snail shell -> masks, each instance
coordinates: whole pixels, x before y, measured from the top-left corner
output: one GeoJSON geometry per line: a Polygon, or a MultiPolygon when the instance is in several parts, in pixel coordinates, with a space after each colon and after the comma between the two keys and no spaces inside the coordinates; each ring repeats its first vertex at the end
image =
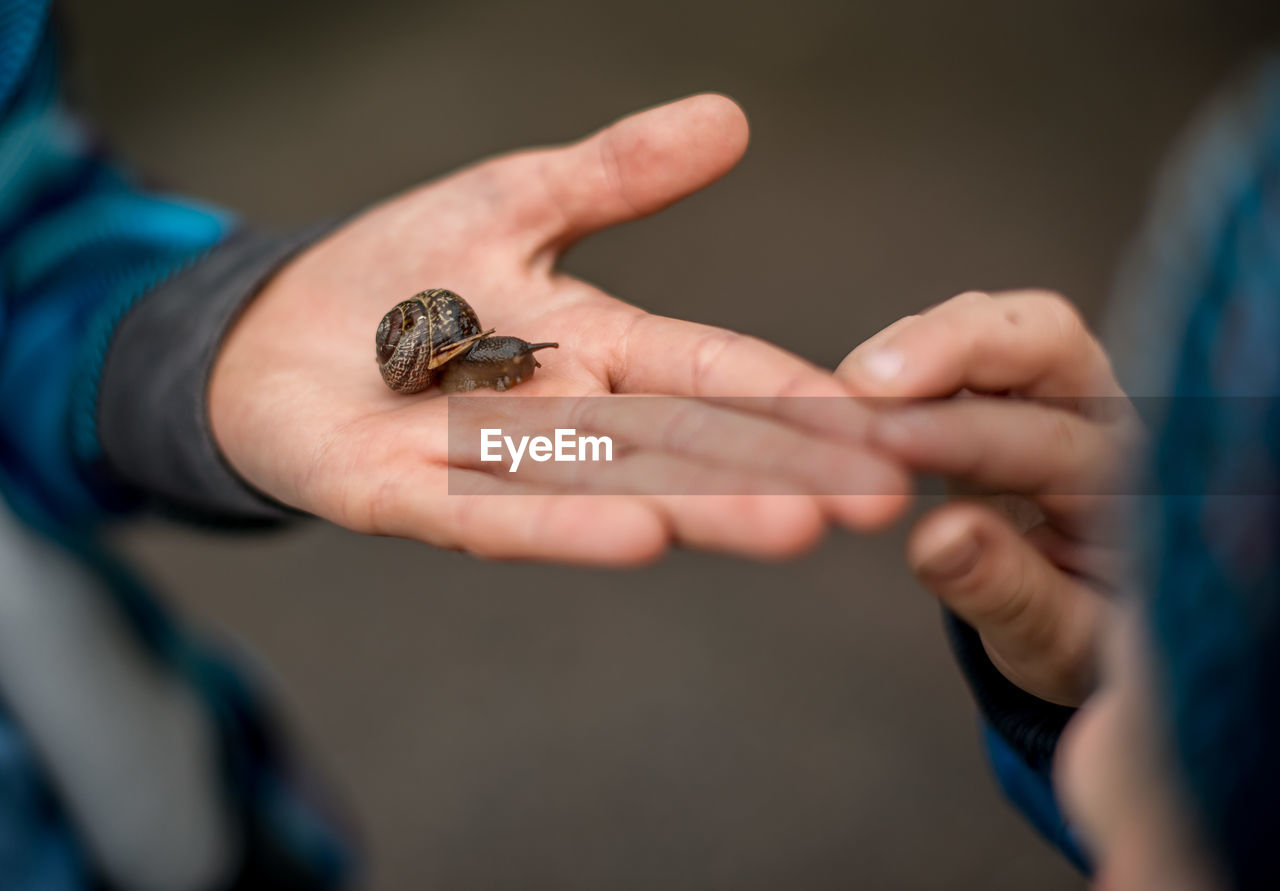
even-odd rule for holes
{"type": "Polygon", "coordinates": [[[383,379],[392,390],[407,394],[420,392],[438,381],[445,390],[467,392],[486,386],[503,391],[529,378],[540,364],[533,355],[536,350],[558,347],[556,343],[531,344],[516,337],[491,337],[492,329],[483,332],[476,313],[460,295],[445,289],[430,289],[396,305],[381,319],[376,336],[377,360],[383,379]]]}
{"type": "Polygon", "coordinates": [[[438,368],[467,351],[490,332],[482,331],[476,313],[462,297],[445,289],[430,289],[396,305],[381,320],[376,334],[377,360],[383,379],[391,389],[408,394],[417,393],[431,386],[438,368]]]}

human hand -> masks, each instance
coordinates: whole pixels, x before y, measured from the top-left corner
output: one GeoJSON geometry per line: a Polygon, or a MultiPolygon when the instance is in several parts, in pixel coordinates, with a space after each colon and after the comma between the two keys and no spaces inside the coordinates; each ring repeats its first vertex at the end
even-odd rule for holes
{"type": "Polygon", "coordinates": [[[963,294],[917,316],[905,317],[852,351],[836,374],[860,395],[917,398],[960,396],[973,397],[887,405],[869,431],[872,443],[913,467],[992,492],[1014,493],[1031,501],[1039,515],[1029,530],[986,504],[956,500],[930,511],[913,527],[907,558],[917,576],[944,604],[978,631],[991,660],[1012,683],[1043,699],[1065,705],[1079,705],[1094,686],[1094,652],[1108,592],[1125,583],[1126,553],[1118,517],[1117,487],[1140,434],[1140,423],[1112,373],[1108,358],[1071,303],[1044,292],[1013,292],[999,295],[963,294]]]}
{"type": "Polygon", "coordinates": [[[229,333],[214,369],[209,391],[212,430],[228,461],[247,481],[278,500],[361,532],[401,536],[493,557],[618,564],[649,560],[673,543],[761,556],[788,555],[812,544],[830,520],[863,529],[883,525],[905,504],[906,474],[858,442],[864,411],[848,401],[819,437],[789,416],[796,396],[848,396],[829,373],[764,342],[723,330],[645,313],[555,269],[558,258],[575,240],[605,227],[650,214],[716,180],[734,165],[747,147],[747,124],[739,107],[723,97],[705,94],[635,115],[567,147],[519,152],[480,163],[378,205],[299,256],[272,279],[229,333]],[[390,306],[427,287],[448,287],[471,301],[485,327],[528,339],[560,342],[537,375],[503,401],[532,396],[587,397],[615,394],[661,394],[691,399],[669,418],[657,418],[632,460],[634,492],[586,495],[581,485],[554,478],[531,486],[466,466],[449,466],[446,399],[437,391],[409,397],[389,391],[380,379],[374,358],[374,329],[390,306]],[[655,481],[693,479],[711,469],[731,477],[723,495],[690,496],[655,481]],[[758,448],[699,455],[689,441],[735,443],[745,439],[758,448]],[[761,396],[771,411],[745,411],[716,397],[761,396]],[[827,474],[826,486],[805,485],[814,474],[827,474]]]}

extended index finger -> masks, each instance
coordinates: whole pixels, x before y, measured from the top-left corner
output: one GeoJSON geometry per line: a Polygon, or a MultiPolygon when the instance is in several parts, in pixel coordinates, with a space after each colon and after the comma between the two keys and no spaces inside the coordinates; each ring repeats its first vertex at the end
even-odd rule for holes
{"type": "Polygon", "coordinates": [[[860,391],[873,395],[917,398],[944,396],[966,389],[984,392],[1013,391],[1031,397],[1090,397],[1123,395],[1112,373],[1110,362],[1073,305],[1055,293],[1024,291],[991,296],[974,292],[955,297],[854,350],[836,372],[860,391]]]}
{"type": "Polygon", "coordinates": [[[827,371],[767,342],[732,331],[665,317],[638,313],[625,328],[614,348],[609,370],[609,386],[616,393],[663,394],[694,397],[740,411],[779,420],[808,433],[863,447],[862,468],[875,483],[855,490],[869,493],[857,496],[853,512],[875,526],[895,514],[904,504],[911,485],[902,465],[866,446],[871,413],[863,401],[855,398],[827,371]]]}

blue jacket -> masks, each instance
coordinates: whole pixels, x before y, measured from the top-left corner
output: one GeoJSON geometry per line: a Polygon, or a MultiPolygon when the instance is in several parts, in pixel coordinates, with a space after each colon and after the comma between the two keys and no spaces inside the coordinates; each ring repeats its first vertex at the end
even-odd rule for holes
{"type": "MultiPolygon", "coordinates": [[[[222,523],[275,522],[285,512],[240,482],[218,456],[205,422],[204,387],[217,340],[255,285],[316,233],[262,234],[240,226],[231,214],[192,199],[146,190],[131,173],[110,162],[92,135],[60,102],[57,45],[51,32],[49,0],[0,0],[0,512],[7,509],[76,564],[90,566],[138,644],[189,687],[207,712],[239,835],[240,860],[228,881],[238,887],[329,888],[344,884],[351,874],[352,854],[327,805],[316,795],[246,672],[214,645],[181,627],[149,592],[98,544],[96,532],[112,518],[146,505],[222,523]],[[175,345],[163,332],[185,324],[193,334],[175,345]]],[[[11,702],[0,701],[0,889],[98,889],[109,884],[69,822],[11,702]]]]}

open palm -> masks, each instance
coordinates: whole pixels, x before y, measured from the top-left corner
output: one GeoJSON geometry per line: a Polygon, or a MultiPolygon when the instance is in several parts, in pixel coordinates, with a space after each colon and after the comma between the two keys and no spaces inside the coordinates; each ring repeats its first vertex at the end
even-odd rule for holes
{"type": "MultiPolygon", "coordinates": [[[[813,543],[830,520],[865,529],[891,521],[905,501],[906,476],[860,444],[858,408],[846,400],[815,429],[812,417],[801,423],[789,397],[846,395],[827,372],[764,342],[708,326],[652,315],[555,270],[557,259],[574,241],[600,228],[650,214],[721,177],[742,156],[748,136],[741,109],[723,97],[705,94],[631,116],[574,145],[516,153],[480,163],[376,206],[299,256],[270,282],[230,333],[215,368],[209,396],[214,433],[228,460],[248,481],[279,500],[361,532],[402,536],[497,557],[622,564],[651,559],[672,543],[765,556],[787,555],[813,543]],[[447,399],[438,390],[407,398],[385,388],[374,363],[373,332],[392,304],[428,287],[446,287],[467,297],[486,327],[532,341],[559,341],[562,349],[542,355],[544,368],[507,398],[649,394],[689,398],[662,402],[662,414],[637,425],[634,417],[618,421],[640,437],[606,494],[592,494],[589,482],[555,478],[521,483],[475,467],[449,466],[447,399]],[[682,483],[715,475],[719,495],[692,495],[682,483]],[[745,407],[724,397],[765,397],[745,407]]],[[[608,427],[608,408],[595,421],[608,427]]]]}

